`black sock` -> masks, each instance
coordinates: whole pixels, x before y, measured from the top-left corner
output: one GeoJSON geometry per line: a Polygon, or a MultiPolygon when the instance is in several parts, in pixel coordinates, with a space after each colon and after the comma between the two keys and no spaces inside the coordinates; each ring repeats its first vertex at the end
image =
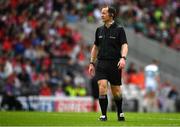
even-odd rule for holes
{"type": "Polygon", "coordinates": [[[117,96],[119,97],[114,97],[115,102],[117,107],[117,114],[119,117],[121,112],[122,114],[122,96],[117,96]]]}
{"type": "Polygon", "coordinates": [[[108,103],[107,95],[100,95],[99,98],[99,102],[101,109],[102,115],[105,115],[106,116],[107,109],[108,103]]]}

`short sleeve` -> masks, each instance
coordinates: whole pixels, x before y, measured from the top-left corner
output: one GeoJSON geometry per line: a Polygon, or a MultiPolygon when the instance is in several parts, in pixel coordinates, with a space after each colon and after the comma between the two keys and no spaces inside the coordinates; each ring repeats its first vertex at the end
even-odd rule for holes
{"type": "Polygon", "coordinates": [[[98,29],[97,27],[95,34],[95,39],[94,44],[98,46],[99,45],[98,38],[98,29]]]}
{"type": "Polygon", "coordinates": [[[120,40],[121,44],[123,44],[127,43],[127,40],[124,28],[122,26],[120,29],[120,40]]]}

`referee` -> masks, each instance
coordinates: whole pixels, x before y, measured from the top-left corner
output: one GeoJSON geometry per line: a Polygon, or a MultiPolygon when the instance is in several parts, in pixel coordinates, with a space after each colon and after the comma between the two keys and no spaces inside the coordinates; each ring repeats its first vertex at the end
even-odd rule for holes
{"type": "Polygon", "coordinates": [[[101,16],[102,20],[104,23],[104,25],[97,28],[96,31],[95,35],[95,39],[91,52],[91,56],[89,68],[89,72],[93,77],[95,74],[96,80],[97,78],[99,89],[99,103],[101,108],[101,112],[102,114],[99,119],[99,120],[103,121],[107,121],[107,111],[108,101],[107,97],[108,81],[111,85],[111,89],[117,108],[117,115],[118,121],[125,121],[124,114],[122,110],[122,91],[120,85],[121,87],[121,70],[125,67],[126,63],[126,58],[128,51],[128,46],[126,37],[124,29],[115,22],[114,19],[116,16],[116,12],[115,8],[107,6],[109,7],[106,7],[102,8],[101,12],[101,16]],[[97,63],[96,61],[97,58],[97,63]]]}

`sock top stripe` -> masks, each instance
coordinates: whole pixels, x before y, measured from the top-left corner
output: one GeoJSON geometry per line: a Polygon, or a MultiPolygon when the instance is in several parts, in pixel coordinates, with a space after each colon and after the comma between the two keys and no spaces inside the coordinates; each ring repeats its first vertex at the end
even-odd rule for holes
{"type": "Polygon", "coordinates": [[[107,95],[99,95],[99,99],[106,99],[107,97],[107,95]]]}

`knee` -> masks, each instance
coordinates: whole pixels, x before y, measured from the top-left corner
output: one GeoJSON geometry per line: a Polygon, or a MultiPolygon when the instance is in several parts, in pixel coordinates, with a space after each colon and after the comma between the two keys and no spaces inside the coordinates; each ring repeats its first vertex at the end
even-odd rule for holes
{"type": "Polygon", "coordinates": [[[122,96],[122,94],[120,90],[118,89],[114,89],[116,90],[112,91],[112,93],[115,99],[116,98],[121,98],[122,96]]]}
{"type": "Polygon", "coordinates": [[[102,84],[104,83],[100,84],[102,83],[97,84],[99,85],[99,94],[102,95],[106,95],[107,93],[107,84],[102,84]]]}

